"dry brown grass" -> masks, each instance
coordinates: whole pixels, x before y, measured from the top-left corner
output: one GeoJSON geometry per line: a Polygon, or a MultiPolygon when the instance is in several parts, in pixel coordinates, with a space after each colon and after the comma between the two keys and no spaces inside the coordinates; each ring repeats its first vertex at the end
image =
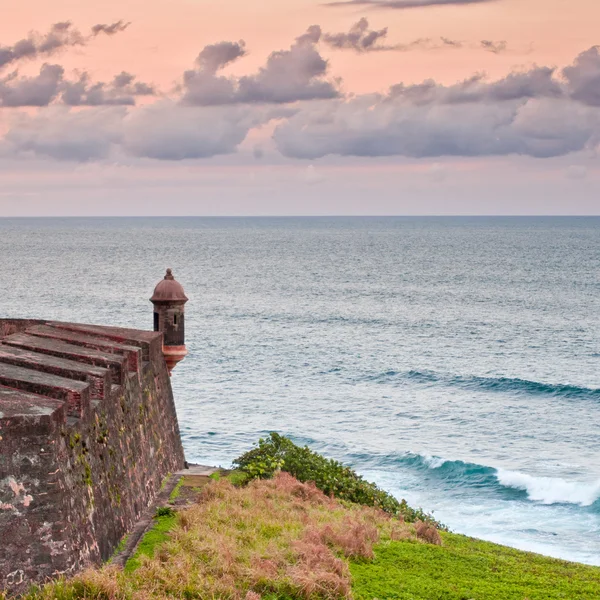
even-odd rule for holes
{"type": "Polygon", "coordinates": [[[279,473],[273,480],[255,480],[243,488],[235,488],[226,480],[217,481],[203,489],[196,504],[179,514],[177,524],[169,535],[169,540],[156,548],[153,558],[142,557],[140,568],[129,574],[111,568],[86,572],[64,586],[77,586],[85,592],[81,595],[55,595],[43,593],[34,598],[137,600],[176,598],[255,600],[268,597],[309,600],[334,600],[351,598],[351,580],[347,559],[372,559],[374,543],[387,539],[415,539],[415,535],[429,542],[437,543],[437,534],[418,523],[415,529],[377,509],[341,503],[326,496],[313,485],[300,483],[287,473],[279,473]]]}

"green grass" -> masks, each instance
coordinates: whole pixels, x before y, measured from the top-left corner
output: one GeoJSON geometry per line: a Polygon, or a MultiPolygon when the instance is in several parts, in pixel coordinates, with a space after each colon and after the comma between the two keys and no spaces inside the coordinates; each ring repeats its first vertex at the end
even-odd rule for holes
{"type": "Polygon", "coordinates": [[[122,537],[119,543],[114,550],[109,561],[114,559],[114,557],[121,553],[124,550],[128,540],[130,534],[126,534],[126,535],[122,537]]]}
{"type": "Polygon", "coordinates": [[[174,513],[160,516],[154,518],[155,522],[154,526],[146,533],[140,542],[134,555],[126,563],[124,569],[125,573],[131,573],[137,569],[141,564],[140,557],[144,555],[152,558],[156,547],[168,540],[168,533],[175,525],[177,521],[177,515],[174,513]]]}
{"type": "Polygon", "coordinates": [[[408,541],[380,543],[375,549],[375,560],[371,562],[352,562],[351,567],[355,600],[597,600],[600,596],[600,568],[561,561],[450,533],[443,533],[443,546],[427,545],[408,541]]]}
{"type": "Polygon", "coordinates": [[[179,497],[181,488],[184,482],[184,477],[180,477],[179,481],[177,483],[171,493],[169,497],[169,501],[170,503],[174,503],[177,499],[179,497]]]}

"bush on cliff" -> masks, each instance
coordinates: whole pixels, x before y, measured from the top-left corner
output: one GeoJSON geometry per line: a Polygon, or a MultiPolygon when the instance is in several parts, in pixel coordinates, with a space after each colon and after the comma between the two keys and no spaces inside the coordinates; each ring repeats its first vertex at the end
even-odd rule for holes
{"type": "Polygon", "coordinates": [[[272,477],[278,470],[288,472],[301,482],[312,482],[327,495],[362,505],[377,507],[388,513],[402,518],[408,522],[420,521],[431,524],[440,529],[447,529],[423,510],[410,507],[404,499],[400,501],[374,484],[365,480],[353,470],[339,462],[325,457],[311,450],[307,446],[301,447],[293,443],[289,438],[273,432],[268,438],[259,440],[258,446],[237,458],[234,462],[238,469],[245,473],[249,479],[263,479],[272,477]]]}

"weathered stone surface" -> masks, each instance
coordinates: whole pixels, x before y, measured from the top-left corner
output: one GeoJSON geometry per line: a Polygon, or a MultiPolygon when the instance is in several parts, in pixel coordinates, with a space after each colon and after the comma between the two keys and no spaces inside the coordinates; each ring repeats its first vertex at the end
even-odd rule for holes
{"type": "Polygon", "coordinates": [[[0,321],[0,541],[0,589],[6,587],[15,592],[23,591],[30,583],[63,573],[68,574],[108,558],[124,534],[131,530],[144,509],[152,503],[166,475],[183,468],[184,460],[170,382],[162,352],[161,334],[126,329],[35,321],[0,321]]]}
{"type": "Polygon", "coordinates": [[[18,333],[4,338],[2,343],[23,348],[40,353],[68,359],[110,369],[112,374],[112,382],[122,384],[124,380],[127,366],[125,357],[116,353],[103,352],[95,349],[86,348],[57,340],[43,338],[23,333],[18,333]]]}

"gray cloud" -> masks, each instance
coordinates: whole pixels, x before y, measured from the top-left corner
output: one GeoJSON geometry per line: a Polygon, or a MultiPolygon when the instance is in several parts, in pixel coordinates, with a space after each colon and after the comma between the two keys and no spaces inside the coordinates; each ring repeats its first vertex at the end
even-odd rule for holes
{"type": "Polygon", "coordinates": [[[120,20],[111,24],[97,24],[93,26],[91,30],[94,37],[102,33],[111,36],[126,30],[131,24],[130,22],[126,22],[122,20],[120,20]]]}
{"type": "Polygon", "coordinates": [[[320,26],[312,26],[313,31],[318,32],[317,41],[321,40],[330,47],[336,49],[350,49],[359,53],[389,51],[407,52],[417,50],[460,49],[466,47],[481,49],[497,54],[507,50],[507,43],[503,41],[497,41],[483,40],[477,43],[469,43],[444,37],[434,38],[419,38],[407,43],[400,43],[394,44],[384,43],[388,33],[387,27],[377,30],[370,29],[368,19],[364,17],[350,27],[349,32],[333,33],[321,33],[320,26]]]}
{"type": "Polygon", "coordinates": [[[499,41],[483,40],[479,43],[483,49],[493,53],[498,54],[507,51],[507,41],[499,41]]]}
{"type": "Polygon", "coordinates": [[[371,30],[367,19],[363,17],[356,23],[352,26],[348,32],[332,34],[328,33],[323,34],[322,38],[325,43],[333,48],[342,49],[352,49],[358,52],[364,52],[376,50],[384,50],[390,47],[378,45],[378,41],[383,40],[387,35],[388,30],[387,27],[377,30],[371,30]]]}
{"type": "Polygon", "coordinates": [[[276,145],[283,154],[290,157],[313,159],[330,154],[362,156],[383,156],[400,155],[412,157],[475,156],[522,154],[541,158],[562,155],[592,147],[600,141],[600,111],[595,108],[594,86],[598,54],[597,49],[580,54],[573,66],[563,70],[568,85],[555,77],[555,69],[546,67],[535,67],[525,72],[514,72],[499,80],[488,82],[481,73],[451,86],[443,86],[431,80],[415,85],[398,84],[392,87],[387,95],[361,96],[348,101],[321,103],[315,110],[305,107],[287,121],[278,125],[274,134],[276,145]]]}
{"type": "Polygon", "coordinates": [[[87,73],[82,73],[77,81],[69,81],[64,78],[64,68],[59,65],[43,64],[38,75],[30,77],[20,77],[16,71],[0,79],[0,107],[42,107],[47,106],[59,98],[62,103],[71,106],[135,105],[137,96],[156,94],[153,86],[143,82],[137,82],[134,75],[124,72],[116,76],[110,84],[102,82],[93,82],[87,73]]]}
{"type": "Polygon", "coordinates": [[[562,73],[567,81],[567,87],[572,98],[578,101],[591,106],[600,106],[600,46],[594,46],[578,55],[573,64],[563,69],[562,73]]]}
{"type": "Polygon", "coordinates": [[[125,124],[124,132],[123,147],[127,153],[137,157],[145,157],[163,160],[176,160],[205,158],[217,155],[232,153],[246,137],[250,129],[264,123],[267,116],[258,111],[242,107],[187,107],[168,102],[142,108],[130,115],[125,124]]]}
{"type": "Polygon", "coordinates": [[[245,41],[241,40],[238,42],[232,42],[226,41],[206,46],[197,57],[196,62],[200,70],[211,73],[215,73],[246,54],[245,45],[245,41]]]}
{"type": "Polygon", "coordinates": [[[217,75],[219,70],[234,60],[245,54],[243,42],[236,43],[224,42],[206,47],[200,54],[196,62],[198,68],[184,72],[183,96],[182,103],[193,106],[205,106],[244,103],[271,103],[282,104],[303,100],[326,99],[338,97],[339,91],[335,83],[325,79],[329,63],[321,56],[316,47],[322,33],[318,26],[314,26],[296,40],[290,49],[274,52],[268,57],[266,65],[255,74],[236,78],[217,75]]]}
{"type": "Polygon", "coordinates": [[[22,114],[15,117],[5,138],[5,153],[9,152],[16,156],[26,155],[51,158],[57,160],[77,161],[82,162],[101,159],[108,157],[113,147],[120,142],[122,125],[125,113],[123,108],[106,108],[83,111],[72,111],[65,107],[56,107],[44,109],[34,116],[22,114]]]}
{"type": "Polygon", "coordinates": [[[444,104],[450,104],[484,102],[498,102],[530,98],[549,97],[559,98],[565,94],[561,83],[554,78],[554,69],[546,67],[535,67],[527,72],[514,72],[502,79],[492,82],[486,82],[484,74],[477,74],[466,80],[450,86],[443,86],[432,80],[427,80],[420,84],[410,85],[398,84],[390,88],[390,98],[395,99],[401,98],[418,105],[435,103],[444,104]]]}
{"type": "Polygon", "coordinates": [[[333,7],[352,6],[366,6],[374,8],[378,8],[402,10],[408,9],[452,5],[463,5],[480,4],[498,1],[496,0],[338,0],[324,4],[333,7]]]}
{"type": "Polygon", "coordinates": [[[70,20],[53,24],[48,32],[44,34],[32,32],[26,37],[9,46],[0,46],[0,69],[21,60],[38,58],[44,56],[48,56],[64,48],[85,45],[92,38],[102,33],[111,36],[125,30],[130,24],[120,21],[109,25],[99,24],[92,27],[90,35],[83,35],[78,29],[74,28],[70,20]]]}
{"type": "Polygon", "coordinates": [[[133,74],[122,72],[116,76],[110,84],[102,82],[92,82],[88,74],[84,72],[80,76],[78,80],[73,82],[65,81],[61,87],[62,92],[61,99],[65,105],[73,106],[136,105],[136,96],[145,95],[152,95],[156,93],[152,85],[141,82],[136,82],[133,74]]]}
{"type": "Polygon", "coordinates": [[[17,71],[0,79],[0,107],[23,107],[27,106],[38,107],[46,106],[55,99],[61,88],[63,81],[64,69],[58,65],[43,64],[37,76],[29,77],[19,77],[17,71]]]}
{"type": "Polygon", "coordinates": [[[387,99],[362,98],[346,102],[333,102],[316,110],[304,109],[277,127],[274,133],[275,146],[287,157],[313,159],[329,155],[372,157],[398,155],[418,158],[449,156],[482,156],[520,154],[543,158],[562,155],[583,149],[596,138],[600,127],[600,116],[597,111],[573,103],[566,99],[532,99],[499,103],[455,104],[425,104],[419,105],[403,102],[391,102],[387,99]]]}
{"type": "Polygon", "coordinates": [[[26,38],[21,39],[11,46],[0,46],[0,69],[10,64],[23,59],[31,59],[39,57],[37,56],[49,55],[62,48],[70,46],[84,45],[86,41],[85,37],[68,22],[63,22],[55,23],[46,34],[41,34],[33,32],[26,38]]]}

